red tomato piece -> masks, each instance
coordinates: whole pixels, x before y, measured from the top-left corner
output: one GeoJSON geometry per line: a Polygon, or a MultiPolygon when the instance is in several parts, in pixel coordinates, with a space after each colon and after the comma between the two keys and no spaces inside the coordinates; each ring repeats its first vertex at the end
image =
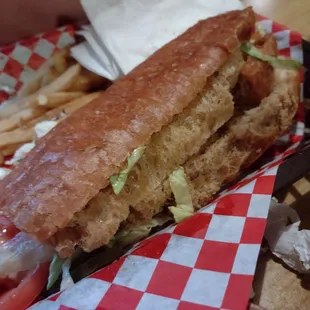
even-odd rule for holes
{"type": "Polygon", "coordinates": [[[23,310],[28,308],[34,301],[38,296],[43,289],[47,281],[48,276],[49,272],[49,263],[45,263],[36,267],[33,271],[28,273],[21,281],[18,286],[6,292],[0,296],[0,310],[10,310],[14,309],[23,310]]]}
{"type": "MultiPolygon", "coordinates": [[[[0,279],[0,310],[9,310],[14,309],[23,310],[29,307],[35,300],[43,289],[47,281],[49,272],[49,263],[45,263],[36,267],[33,271],[24,273],[19,273],[16,279],[4,278],[6,279],[0,279]]],[[[4,217],[0,215],[0,245],[9,240],[13,238],[19,231],[11,222],[4,217]]]]}
{"type": "Polygon", "coordinates": [[[14,237],[19,231],[12,223],[3,216],[0,215],[0,245],[6,241],[14,237]]]}

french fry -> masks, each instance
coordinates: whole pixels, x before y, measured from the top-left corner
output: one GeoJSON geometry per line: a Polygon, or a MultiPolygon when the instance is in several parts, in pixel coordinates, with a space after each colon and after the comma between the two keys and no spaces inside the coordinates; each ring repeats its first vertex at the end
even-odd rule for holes
{"type": "Polygon", "coordinates": [[[31,108],[25,109],[17,113],[6,119],[0,120],[0,133],[3,132],[12,130],[22,125],[26,122],[41,115],[46,111],[45,107],[41,107],[37,108],[31,108]]]}
{"type": "Polygon", "coordinates": [[[48,72],[43,76],[40,82],[40,88],[42,88],[50,84],[60,76],[60,73],[58,72],[53,68],[49,68],[48,72]]]}
{"type": "Polygon", "coordinates": [[[0,120],[0,133],[7,131],[12,130],[22,125],[26,122],[39,116],[43,114],[46,110],[60,106],[84,95],[84,93],[80,92],[60,92],[58,93],[54,93],[50,95],[39,95],[37,98],[38,104],[37,102],[37,107],[33,108],[27,108],[17,113],[6,119],[0,120]]]}
{"type": "MultiPolygon", "coordinates": [[[[95,93],[87,94],[64,105],[51,110],[46,112],[43,116],[32,121],[31,124],[40,122],[42,121],[51,119],[55,117],[59,117],[62,113],[66,115],[66,117],[71,114],[75,111],[84,106],[96,98],[100,95],[100,91],[95,93]]],[[[64,117],[60,117],[61,120],[64,117]]]]}
{"type": "Polygon", "coordinates": [[[96,98],[100,95],[100,92],[96,92],[98,93],[93,93],[85,95],[82,97],[74,100],[70,102],[58,107],[48,111],[43,115],[39,117],[32,120],[25,125],[25,127],[30,128],[28,127],[33,127],[38,123],[47,120],[51,120],[56,118],[58,119],[62,119],[73,113],[75,111],[87,104],[91,101],[96,98]],[[62,114],[65,114],[65,117],[61,117],[62,114]]]}
{"type": "Polygon", "coordinates": [[[77,78],[80,73],[81,69],[81,67],[79,64],[75,64],[69,68],[55,80],[50,84],[44,87],[34,94],[33,95],[45,94],[49,94],[68,90],[74,83],[76,78],[77,78]]]}
{"type": "Polygon", "coordinates": [[[0,133],[0,149],[5,149],[15,144],[23,144],[32,141],[35,134],[34,128],[36,124],[46,120],[51,120],[54,118],[58,118],[58,120],[62,120],[75,111],[84,106],[99,96],[101,92],[94,93],[88,94],[80,98],[74,100],[64,105],[48,111],[44,115],[30,121],[20,128],[8,132],[0,133]]]}
{"type": "Polygon", "coordinates": [[[9,146],[16,144],[20,144],[24,143],[31,142],[33,138],[34,130],[33,128],[19,128],[15,130],[10,132],[1,133],[0,136],[0,149],[6,148],[9,146]]]}
{"type": "MultiPolygon", "coordinates": [[[[67,70],[70,65],[70,59],[72,65],[72,60],[70,53],[70,47],[69,47],[61,49],[59,52],[58,52],[53,55],[53,68],[60,74],[67,70]]],[[[75,64],[75,59],[74,62],[75,64]]]]}
{"type": "Polygon", "coordinates": [[[67,69],[66,71],[50,84],[46,86],[39,90],[40,91],[36,94],[49,94],[68,90],[74,83],[76,78],[77,78],[80,73],[81,69],[81,67],[79,64],[75,64],[67,69]]]}
{"type": "Polygon", "coordinates": [[[44,76],[49,74],[49,72],[51,64],[51,60],[49,60],[43,64],[38,70],[30,81],[24,84],[19,90],[16,95],[16,97],[20,99],[21,98],[28,96],[36,92],[40,89],[41,85],[41,81],[44,76]]]}
{"type": "Polygon", "coordinates": [[[0,106],[0,120],[7,118],[21,110],[26,108],[35,107],[38,103],[37,99],[39,95],[49,95],[53,93],[65,91],[71,87],[79,74],[81,70],[81,66],[79,64],[75,64],[66,70],[66,71],[50,84],[44,87],[35,93],[24,98],[20,98],[14,99],[5,103],[0,106]]]}
{"type": "Polygon", "coordinates": [[[81,71],[80,75],[79,75],[71,86],[69,90],[70,91],[83,91],[85,92],[98,89],[100,86],[104,85],[107,81],[108,80],[84,68],[81,71]]]}
{"type": "Polygon", "coordinates": [[[34,78],[23,85],[17,93],[17,98],[20,98],[28,96],[38,91],[41,87],[46,85],[50,83],[60,75],[68,69],[69,65],[67,58],[70,57],[70,51],[68,47],[67,49],[63,49],[56,53],[47,61],[43,64],[35,74],[34,78]]]}
{"type": "Polygon", "coordinates": [[[48,109],[54,108],[60,106],[73,100],[83,96],[86,93],[80,92],[56,92],[58,93],[53,93],[49,95],[44,95],[40,94],[37,98],[37,106],[42,107],[48,109]]]}

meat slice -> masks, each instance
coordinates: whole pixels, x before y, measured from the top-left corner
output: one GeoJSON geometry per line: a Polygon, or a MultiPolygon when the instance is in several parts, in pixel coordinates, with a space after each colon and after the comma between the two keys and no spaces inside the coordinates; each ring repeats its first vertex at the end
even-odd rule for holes
{"type": "MultiPolygon", "coordinates": [[[[273,67],[269,63],[265,62],[253,57],[248,56],[246,61],[241,70],[239,80],[235,90],[235,100],[238,106],[244,108],[252,108],[258,105],[263,99],[269,95],[273,87],[273,67]]],[[[277,44],[275,38],[271,35],[267,35],[254,42],[254,46],[258,49],[264,54],[272,56],[277,56],[277,44]]]]}

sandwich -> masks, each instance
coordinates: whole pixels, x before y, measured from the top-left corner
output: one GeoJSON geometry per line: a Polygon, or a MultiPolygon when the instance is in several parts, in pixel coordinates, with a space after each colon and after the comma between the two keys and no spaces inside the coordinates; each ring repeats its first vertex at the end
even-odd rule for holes
{"type": "MultiPolygon", "coordinates": [[[[299,64],[292,60],[278,57],[275,39],[270,35],[255,36],[255,15],[250,7],[240,11],[233,11],[201,21],[156,52],[127,75],[116,82],[97,98],[68,117],[37,142],[35,147],[26,157],[0,184],[0,213],[22,233],[24,239],[29,238],[41,248],[32,257],[32,266],[51,260],[51,253],[56,253],[60,259],[67,259],[74,256],[77,251],[91,252],[100,247],[123,242],[127,244],[147,235],[154,226],[173,221],[180,222],[208,203],[220,190],[222,185],[234,181],[241,171],[254,163],[292,124],[299,102],[299,64]]],[[[7,268],[1,268],[5,261],[0,259],[0,277],[9,277],[26,268],[16,262],[9,273],[7,268]]],[[[18,248],[15,242],[14,251],[18,248]]]]}

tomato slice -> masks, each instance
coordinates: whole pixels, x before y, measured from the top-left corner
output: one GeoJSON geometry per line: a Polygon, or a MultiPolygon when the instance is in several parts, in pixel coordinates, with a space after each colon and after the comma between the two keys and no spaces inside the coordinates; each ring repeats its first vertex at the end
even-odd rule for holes
{"type": "Polygon", "coordinates": [[[14,237],[19,231],[12,223],[3,216],[0,215],[0,245],[7,241],[8,240],[14,237]]]}
{"type": "Polygon", "coordinates": [[[5,292],[6,292],[18,286],[18,282],[19,283],[17,279],[4,278],[0,278],[0,296],[5,292]]]}
{"type": "Polygon", "coordinates": [[[40,293],[43,289],[47,281],[48,276],[49,272],[49,263],[45,263],[36,267],[33,271],[28,273],[21,281],[17,287],[12,289],[0,296],[0,310],[10,310],[15,309],[22,310],[26,309],[30,306],[40,293]]]}
{"type": "MultiPolygon", "coordinates": [[[[49,272],[49,263],[43,263],[45,264],[38,265],[33,271],[24,273],[20,273],[17,279],[11,279],[7,278],[3,279],[0,279],[0,310],[10,310],[14,309],[23,310],[29,307],[34,301],[43,289],[47,281],[49,272]]],[[[4,217],[0,215],[0,245],[14,237],[19,231],[11,222],[4,217]]]]}

